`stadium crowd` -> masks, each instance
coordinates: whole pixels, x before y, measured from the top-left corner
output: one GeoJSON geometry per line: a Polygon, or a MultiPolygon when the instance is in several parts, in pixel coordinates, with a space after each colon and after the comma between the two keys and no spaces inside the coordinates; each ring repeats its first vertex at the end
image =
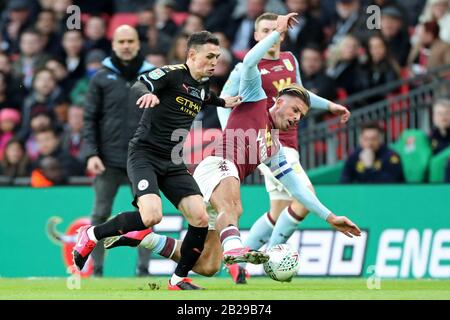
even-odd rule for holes
{"type": "MultiPolygon", "coordinates": [[[[30,177],[33,186],[48,186],[67,183],[68,177],[88,175],[82,137],[85,99],[91,77],[102,67],[102,60],[111,54],[111,37],[116,27],[122,24],[132,24],[138,31],[141,43],[141,53],[149,63],[156,67],[184,62],[187,38],[191,33],[205,29],[211,31],[221,40],[222,54],[211,81],[213,90],[219,93],[234,66],[255,43],[253,38],[254,22],[258,16],[267,11],[278,13],[298,12],[300,23],[288,32],[281,50],[289,50],[299,59],[304,87],[325,98],[335,100],[413,74],[422,74],[432,68],[450,63],[450,0],[413,0],[409,1],[387,0],[238,0],[230,1],[208,0],[58,0],[0,0],[0,175],[11,178],[30,177]],[[81,29],[67,29],[67,22],[73,13],[66,8],[75,4],[81,9],[81,29]],[[369,5],[377,5],[381,10],[380,26],[368,27],[371,14],[366,12],[369,5]]],[[[433,118],[434,130],[429,133],[433,151],[437,153],[450,145],[450,105],[445,100],[433,118]]],[[[205,108],[200,115],[204,128],[220,128],[215,108],[205,108]]],[[[450,180],[450,158],[446,177],[450,180]]]]}

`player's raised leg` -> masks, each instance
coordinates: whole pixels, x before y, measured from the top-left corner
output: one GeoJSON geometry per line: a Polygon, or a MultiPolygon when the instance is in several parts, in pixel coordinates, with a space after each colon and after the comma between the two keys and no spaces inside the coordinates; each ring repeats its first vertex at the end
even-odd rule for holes
{"type": "Polygon", "coordinates": [[[155,194],[147,194],[139,197],[137,203],[140,212],[126,212],[118,214],[113,218],[102,224],[94,227],[89,225],[80,228],[76,245],[73,251],[73,257],[75,266],[80,270],[83,268],[89,256],[92,252],[99,240],[109,237],[120,235],[132,231],[137,231],[146,229],[160,222],[162,218],[162,206],[160,197],[155,194]]]}

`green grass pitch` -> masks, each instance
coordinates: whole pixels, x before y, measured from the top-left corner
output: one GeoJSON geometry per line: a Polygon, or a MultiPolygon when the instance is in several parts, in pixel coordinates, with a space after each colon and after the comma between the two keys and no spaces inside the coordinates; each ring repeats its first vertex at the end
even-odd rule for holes
{"type": "Polygon", "coordinates": [[[67,278],[34,278],[24,279],[0,278],[0,300],[11,299],[17,300],[29,299],[98,300],[108,299],[121,300],[127,299],[170,300],[209,299],[216,300],[264,300],[337,299],[363,299],[367,300],[376,299],[450,299],[450,280],[381,280],[381,289],[368,290],[366,279],[346,278],[307,278],[297,277],[290,283],[281,283],[262,277],[257,277],[250,279],[248,285],[236,285],[227,278],[210,278],[194,277],[194,282],[208,289],[203,291],[167,291],[167,283],[168,277],[151,277],[147,278],[126,278],[81,279],[81,288],[69,290],[67,286],[67,278]]]}

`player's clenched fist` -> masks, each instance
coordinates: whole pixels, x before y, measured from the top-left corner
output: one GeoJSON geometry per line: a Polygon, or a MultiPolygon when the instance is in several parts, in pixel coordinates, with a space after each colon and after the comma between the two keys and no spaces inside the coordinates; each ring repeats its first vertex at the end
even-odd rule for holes
{"type": "Polygon", "coordinates": [[[142,96],[137,100],[136,105],[140,106],[138,107],[141,108],[152,108],[160,103],[160,102],[157,96],[151,93],[149,93],[142,96]]]}

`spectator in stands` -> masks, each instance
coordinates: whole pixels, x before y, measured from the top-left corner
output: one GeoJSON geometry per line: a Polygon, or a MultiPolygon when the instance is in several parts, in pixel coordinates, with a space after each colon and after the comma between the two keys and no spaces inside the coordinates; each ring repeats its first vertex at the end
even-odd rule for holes
{"type": "MultiPolygon", "coordinates": [[[[364,71],[364,78],[360,79],[360,81],[365,82],[363,87],[368,88],[372,88],[383,85],[396,80],[400,79],[400,67],[396,61],[391,56],[386,42],[382,36],[378,34],[374,34],[368,39],[366,51],[368,59],[363,67],[364,71]]],[[[376,102],[385,98],[382,94],[381,96],[371,96],[368,103],[376,102]]]]}
{"type": "Polygon", "coordinates": [[[297,19],[299,20],[299,23],[290,28],[282,44],[282,51],[290,51],[296,53],[301,53],[303,49],[306,46],[310,44],[314,44],[322,48],[324,44],[324,35],[322,30],[323,28],[320,22],[310,14],[310,9],[309,0],[286,0],[286,4],[288,11],[298,13],[297,19]]]}
{"type": "Polygon", "coordinates": [[[5,14],[0,17],[0,30],[1,36],[5,42],[7,49],[8,54],[15,54],[22,50],[19,46],[19,40],[20,36],[26,29],[30,27],[31,23],[30,5],[27,0],[10,0],[5,10],[5,14]]]}
{"type": "Polygon", "coordinates": [[[45,68],[51,70],[53,74],[58,86],[64,91],[62,92],[70,92],[74,85],[75,84],[73,80],[68,78],[68,71],[64,62],[57,58],[51,58],[45,63],[45,68]]]}
{"type": "Polygon", "coordinates": [[[178,27],[171,17],[174,11],[175,0],[158,0],[155,5],[154,8],[156,15],[156,27],[158,28],[159,32],[163,33],[171,38],[175,37],[178,31],[178,27]]]}
{"type": "Polygon", "coordinates": [[[428,0],[425,8],[420,18],[420,22],[423,23],[430,21],[437,21],[439,25],[440,29],[439,37],[443,41],[450,43],[450,5],[448,0],[428,0]]]}
{"type": "Polygon", "coordinates": [[[45,107],[39,107],[32,110],[30,124],[31,132],[25,144],[27,154],[31,161],[35,161],[39,156],[35,134],[40,131],[46,129],[55,127],[55,117],[53,112],[49,112],[45,107]]]}
{"type": "Polygon", "coordinates": [[[23,84],[27,89],[31,89],[32,81],[36,71],[44,67],[46,62],[49,58],[49,56],[43,52],[44,46],[44,42],[41,35],[38,31],[29,29],[29,30],[24,31],[20,37],[20,55],[18,60],[13,65],[13,76],[21,80],[23,84]]]}
{"type": "Polygon", "coordinates": [[[68,77],[72,81],[77,81],[85,75],[84,56],[85,54],[83,50],[84,42],[83,36],[80,30],[68,30],[63,34],[62,45],[62,50],[59,55],[60,59],[65,62],[66,67],[69,73],[68,77]]]}
{"type": "Polygon", "coordinates": [[[147,35],[146,35],[148,27],[153,24],[156,24],[156,18],[155,13],[153,9],[153,6],[149,5],[146,5],[139,9],[137,13],[137,23],[135,27],[138,33],[140,42],[145,42],[147,35]]]}
{"type": "MultiPolygon", "coordinates": [[[[390,7],[394,7],[400,12],[401,12],[403,19],[403,24],[405,27],[411,24],[412,18],[413,18],[412,14],[414,14],[412,11],[410,15],[410,10],[407,10],[405,6],[407,2],[407,1],[400,3],[400,1],[394,0],[369,0],[366,6],[365,5],[365,10],[367,10],[367,6],[368,7],[372,5],[378,6],[382,11],[385,8],[390,7]]],[[[408,9],[411,9],[411,7],[408,7],[408,9]]],[[[421,0],[419,1],[423,1],[425,0],[421,0]]]]}
{"type": "Polygon", "coordinates": [[[95,49],[101,50],[106,54],[110,54],[111,50],[111,46],[110,42],[106,37],[106,23],[103,17],[96,15],[92,15],[94,16],[90,16],[86,22],[85,29],[85,36],[86,38],[84,42],[84,51],[89,51],[95,49]]]}
{"type": "Polygon", "coordinates": [[[331,65],[327,72],[328,76],[332,78],[338,86],[344,89],[349,95],[365,89],[362,85],[363,85],[360,80],[363,73],[359,60],[359,56],[360,44],[356,37],[348,35],[343,37],[341,41],[336,47],[335,52],[331,53],[330,61],[331,65]]]}
{"type": "Polygon", "coordinates": [[[11,178],[22,177],[26,177],[30,176],[31,172],[31,164],[25,152],[24,146],[20,140],[14,138],[9,140],[5,148],[4,158],[0,161],[0,176],[7,176],[11,178]]]}
{"type": "Polygon", "coordinates": [[[360,137],[360,147],[353,152],[346,161],[341,178],[341,183],[399,183],[404,182],[404,178],[403,171],[399,155],[395,152],[383,144],[383,131],[377,123],[368,123],[362,127],[360,137]]]}
{"type": "Polygon", "coordinates": [[[17,110],[10,108],[0,109],[0,159],[4,158],[3,157],[4,151],[8,141],[12,139],[18,126],[20,123],[20,114],[17,110]]]}
{"type": "MultiPolygon", "coordinates": [[[[247,51],[256,44],[253,34],[254,34],[254,26],[256,18],[265,12],[266,0],[247,0],[247,9],[244,15],[239,18],[229,21],[229,25],[227,31],[227,36],[232,42],[232,48],[233,52],[240,51],[247,51]]],[[[224,15],[228,17],[227,13],[224,15]]]]}
{"type": "Polygon", "coordinates": [[[319,96],[331,100],[335,100],[336,96],[336,85],[332,79],[325,72],[323,64],[323,56],[319,47],[315,45],[308,45],[303,51],[301,55],[300,64],[302,83],[304,87],[319,96]]]}
{"type": "Polygon", "coordinates": [[[69,153],[72,156],[81,160],[81,156],[80,152],[82,145],[83,116],[84,110],[82,106],[73,105],[69,108],[68,115],[68,122],[63,131],[61,138],[63,149],[69,153]]]}
{"type": "Polygon", "coordinates": [[[433,153],[434,156],[445,149],[450,146],[450,99],[441,99],[437,100],[433,106],[433,128],[430,134],[430,141],[433,153]]]}
{"type": "Polygon", "coordinates": [[[450,64],[450,44],[443,41],[439,38],[439,24],[435,21],[430,21],[422,24],[417,27],[418,31],[417,30],[418,37],[417,42],[413,49],[412,49],[408,58],[408,64],[414,73],[420,74],[437,67],[450,64]]]}
{"type": "Polygon", "coordinates": [[[61,128],[65,126],[67,124],[68,120],[68,111],[71,103],[70,102],[68,98],[64,95],[61,98],[56,101],[54,108],[54,112],[57,126],[61,128]]]}
{"type": "Polygon", "coordinates": [[[52,6],[53,7],[49,8],[55,12],[56,20],[56,32],[62,36],[62,35],[67,29],[66,23],[69,16],[67,12],[67,8],[75,3],[74,2],[73,0],[59,0],[57,1],[52,1],[52,6]]]}
{"type": "Polygon", "coordinates": [[[67,184],[69,178],[65,172],[60,161],[56,158],[51,156],[46,156],[39,160],[38,166],[32,171],[31,176],[31,186],[35,188],[51,187],[58,185],[63,185],[67,184]]]}
{"type": "Polygon", "coordinates": [[[446,168],[445,175],[445,181],[446,183],[450,183],[450,157],[449,157],[446,168]]]}
{"type": "Polygon", "coordinates": [[[18,134],[20,138],[24,141],[28,138],[30,131],[30,119],[34,109],[44,109],[48,112],[54,113],[54,109],[58,101],[62,99],[62,94],[61,89],[57,86],[56,81],[51,71],[47,69],[41,69],[36,74],[33,80],[33,89],[25,100],[22,110],[22,123],[20,131],[18,134]]]}
{"type": "Polygon", "coordinates": [[[85,101],[86,95],[88,91],[89,83],[92,78],[96,73],[102,66],[102,61],[107,57],[102,50],[95,49],[87,53],[85,63],[86,61],[86,73],[84,77],[77,81],[73,89],[70,94],[71,103],[76,105],[85,106],[85,101]]]}
{"type": "Polygon", "coordinates": [[[57,31],[57,21],[55,11],[48,9],[41,11],[38,15],[37,20],[35,24],[35,28],[41,33],[43,39],[44,47],[44,51],[49,54],[54,55],[58,53],[61,45],[61,38],[57,31]]]}
{"type": "Polygon", "coordinates": [[[338,45],[344,37],[351,34],[357,38],[362,43],[364,40],[371,31],[367,27],[367,14],[364,9],[360,0],[336,0],[336,11],[334,16],[331,21],[331,25],[328,32],[332,34],[332,37],[330,41],[332,46],[338,45]]]}
{"type": "Polygon", "coordinates": [[[235,4],[231,1],[202,0],[191,0],[188,13],[197,15],[202,18],[204,27],[203,29],[213,31],[225,31],[229,22],[229,15],[233,8],[235,4]]]}
{"type": "Polygon", "coordinates": [[[184,63],[186,59],[187,45],[189,35],[185,33],[182,32],[175,38],[172,44],[172,46],[169,52],[168,57],[169,64],[180,64],[184,63]]]}
{"type": "Polygon", "coordinates": [[[167,58],[165,54],[157,50],[152,50],[145,52],[145,60],[152,65],[156,67],[160,67],[164,66],[168,64],[168,62],[167,58]]]}
{"type": "Polygon", "coordinates": [[[187,34],[189,35],[193,33],[201,31],[205,29],[203,22],[203,18],[199,15],[190,13],[187,17],[181,29],[182,32],[187,34]]]}
{"type": "Polygon", "coordinates": [[[402,67],[406,66],[409,52],[410,50],[410,41],[408,32],[407,28],[404,24],[402,12],[396,7],[389,6],[384,8],[381,12],[381,32],[389,47],[389,51],[393,57],[399,64],[402,67]]]}
{"type": "MultiPolygon", "coordinates": [[[[136,97],[130,94],[129,88],[141,73],[148,72],[154,67],[147,63],[139,53],[140,45],[137,30],[124,24],[116,29],[113,38],[112,49],[112,56],[104,60],[102,69],[97,72],[91,80],[84,109],[83,154],[86,158],[88,171],[95,176],[93,186],[95,193],[95,203],[91,220],[93,225],[97,225],[106,221],[111,215],[112,205],[120,184],[129,182],[126,169],[127,152],[129,139],[133,136],[139,122],[142,110],[136,107],[136,97]]],[[[94,265],[94,275],[103,276],[104,245],[98,245],[93,253],[94,265]]],[[[150,255],[148,250],[140,249],[137,275],[148,275],[148,262],[150,255]]]]}
{"type": "Polygon", "coordinates": [[[170,51],[171,43],[172,39],[166,34],[159,31],[156,25],[156,19],[153,9],[151,12],[153,15],[151,22],[148,26],[145,32],[145,40],[143,43],[143,50],[158,50],[166,54],[170,51]]]}
{"type": "Polygon", "coordinates": [[[57,159],[61,164],[64,174],[68,176],[82,176],[85,174],[83,166],[81,162],[64,150],[60,142],[60,139],[55,130],[51,128],[47,128],[37,132],[36,137],[37,146],[39,155],[37,160],[33,164],[34,168],[39,167],[39,161],[43,159],[44,157],[51,156],[57,159]]]}

